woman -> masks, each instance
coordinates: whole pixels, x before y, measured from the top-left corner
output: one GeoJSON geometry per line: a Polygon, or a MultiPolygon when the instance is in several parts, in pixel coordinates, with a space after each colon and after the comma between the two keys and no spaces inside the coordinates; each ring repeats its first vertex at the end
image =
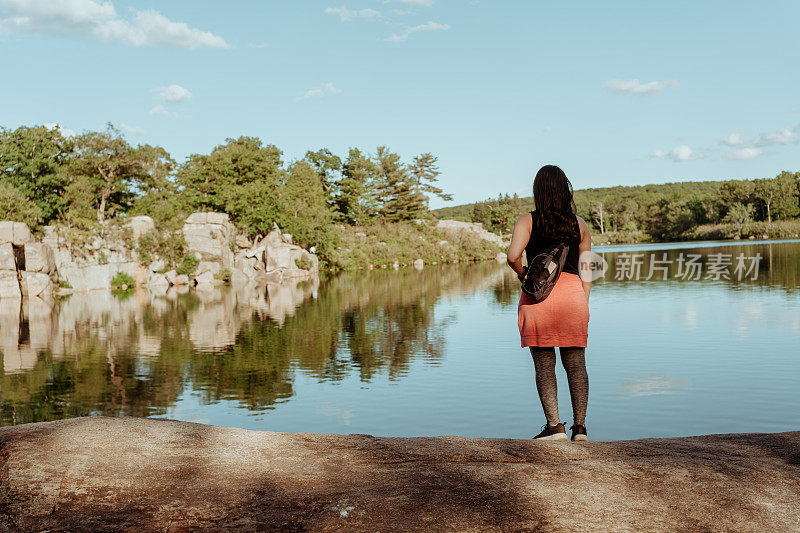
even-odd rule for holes
{"type": "Polygon", "coordinates": [[[562,363],[567,373],[574,418],[571,437],[573,441],[587,440],[585,421],[588,398],[588,377],[585,365],[585,348],[587,344],[589,314],[588,303],[591,283],[580,278],[580,256],[591,249],[590,235],[585,221],[576,215],[571,184],[563,171],[558,166],[546,165],[538,171],[533,184],[535,211],[522,215],[516,223],[508,253],[508,263],[521,279],[525,275],[521,259],[524,250],[529,261],[552,243],[564,242],[570,247],[561,274],[548,297],[540,303],[535,303],[523,291],[518,306],[518,323],[523,347],[529,347],[534,361],[537,388],[547,422],[535,438],[551,440],[567,440],[565,425],[559,421],[555,367],[556,361],[555,347],[559,347],[562,363]]]}

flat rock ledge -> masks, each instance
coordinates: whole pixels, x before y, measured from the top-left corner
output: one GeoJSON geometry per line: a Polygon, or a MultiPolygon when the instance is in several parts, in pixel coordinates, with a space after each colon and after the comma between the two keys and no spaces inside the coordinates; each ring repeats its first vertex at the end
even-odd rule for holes
{"type": "Polygon", "coordinates": [[[377,531],[797,531],[800,527],[800,433],[715,435],[681,438],[579,443],[455,437],[378,438],[367,435],[334,435],[261,432],[158,419],[92,417],[0,428],[0,528],[15,531],[184,531],[188,530],[377,531]]]}

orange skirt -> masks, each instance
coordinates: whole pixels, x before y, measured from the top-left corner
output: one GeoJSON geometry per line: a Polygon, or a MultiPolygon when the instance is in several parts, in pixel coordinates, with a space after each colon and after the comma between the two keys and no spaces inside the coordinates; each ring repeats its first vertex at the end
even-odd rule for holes
{"type": "Polygon", "coordinates": [[[539,303],[533,303],[530,297],[522,292],[518,306],[518,322],[522,347],[536,346],[541,347],[587,347],[589,310],[587,301],[580,277],[574,274],[562,272],[552,291],[545,300],[539,303]]]}

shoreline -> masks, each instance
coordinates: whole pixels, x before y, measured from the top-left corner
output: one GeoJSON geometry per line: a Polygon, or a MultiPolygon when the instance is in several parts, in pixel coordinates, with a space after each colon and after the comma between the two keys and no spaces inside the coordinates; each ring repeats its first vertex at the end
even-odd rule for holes
{"type": "Polygon", "coordinates": [[[448,436],[406,438],[261,432],[160,419],[94,417],[0,427],[0,527],[18,530],[180,530],[200,528],[258,530],[442,530],[446,531],[531,530],[565,531],[579,529],[672,531],[677,530],[792,530],[800,521],[800,431],[772,434],[736,434],[581,443],[448,436]]]}

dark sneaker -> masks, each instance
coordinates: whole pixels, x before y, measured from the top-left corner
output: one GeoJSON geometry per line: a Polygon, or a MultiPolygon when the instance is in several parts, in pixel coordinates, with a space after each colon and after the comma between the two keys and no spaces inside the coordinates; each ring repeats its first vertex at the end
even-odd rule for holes
{"type": "Polygon", "coordinates": [[[588,439],[587,433],[585,425],[574,424],[571,428],[572,432],[571,441],[587,441],[588,439]]]}
{"type": "Polygon", "coordinates": [[[543,425],[541,433],[532,438],[534,439],[549,440],[555,440],[559,441],[563,440],[567,440],[567,437],[564,423],[560,423],[554,426],[550,426],[547,424],[543,425]]]}

